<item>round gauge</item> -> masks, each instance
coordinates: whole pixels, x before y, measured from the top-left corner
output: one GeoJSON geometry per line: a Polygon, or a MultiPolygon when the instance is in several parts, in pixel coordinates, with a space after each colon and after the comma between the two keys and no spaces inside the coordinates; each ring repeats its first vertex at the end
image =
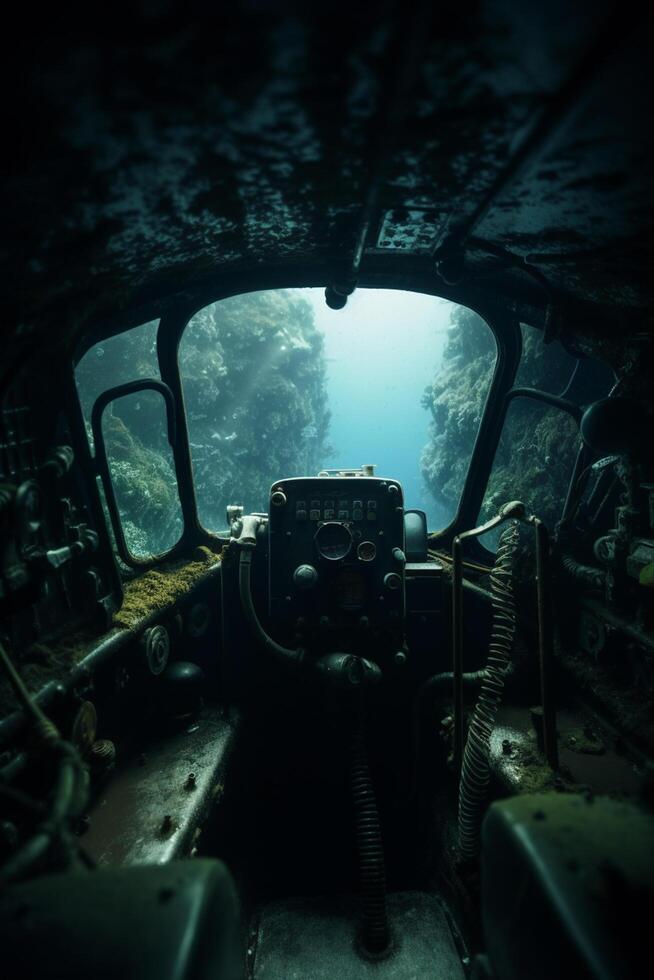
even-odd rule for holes
{"type": "Polygon", "coordinates": [[[368,562],[373,561],[376,556],[376,547],[374,543],[370,541],[363,541],[358,544],[357,553],[358,557],[361,561],[368,562]]]}
{"type": "Polygon", "coordinates": [[[352,536],[349,528],[339,522],[326,522],[319,527],[315,536],[315,542],[320,556],[328,560],[336,561],[345,558],[348,554],[352,546],[352,536]]]}

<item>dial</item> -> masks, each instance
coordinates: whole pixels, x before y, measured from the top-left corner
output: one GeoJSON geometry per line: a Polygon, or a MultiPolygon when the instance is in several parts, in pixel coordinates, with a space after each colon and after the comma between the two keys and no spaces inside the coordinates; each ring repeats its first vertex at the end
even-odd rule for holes
{"type": "Polygon", "coordinates": [[[376,547],[374,543],[370,541],[363,541],[358,544],[357,553],[358,557],[361,561],[368,562],[373,561],[376,556],[376,547]]]}
{"type": "Polygon", "coordinates": [[[346,557],[349,553],[352,546],[352,535],[348,527],[339,522],[326,522],[320,526],[315,536],[316,546],[321,557],[328,560],[337,561],[346,557]]]}

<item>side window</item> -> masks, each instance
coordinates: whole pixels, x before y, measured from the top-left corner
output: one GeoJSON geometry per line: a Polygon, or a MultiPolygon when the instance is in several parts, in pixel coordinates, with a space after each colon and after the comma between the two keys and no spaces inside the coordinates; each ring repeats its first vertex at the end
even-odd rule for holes
{"type": "Polygon", "coordinates": [[[119,397],[108,404],[102,415],[102,431],[111,482],[126,548],[132,558],[142,561],[168,552],[179,540],[183,526],[172,452],[168,439],[166,407],[162,395],[157,391],[145,389],[119,397]]]}
{"type": "Polygon", "coordinates": [[[91,445],[92,437],[90,429],[91,413],[96,400],[103,392],[118,385],[145,378],[159,378],[159,370],[156,343],[159,320],[153,320],[93,345],[80,359],[75,370],[75,379],[91,445]]]}
{"type": "MultiPolygon", "coordinates": [[[[479,524],[495,516],[502,505],[511,500],[520,500],[526,505],[528,512],[534,513],[544,521],[552,532],[560,517],[580,442],[579,430],[575,420],[566,412],[530,398],[516,397],[510,403],[480,514],[479,524]]],[[[484,536],[481,541],[489,550],[494,550],[500,533],[496,531],[484,536]]]]}
{"type": "MultiPolygon", "coordinates": [[[[510,500],[522,500],[530,513],[535,513],[553,530],[560,517],[580,442],[578,427],[573,418],[564,411],[530,398],[516,397],[510,403],[479,518],[481,523],[495,516],[501,506],[510,500]]],[[[544,344],[542,331],[521,323],[522,355],[514,383],[515,388],[532,388],[551,394],[560,395],[565,391],[577,365],[577,359],[567,352],[559,342],[544,344]]],[[[493,552],[496,548],[501,529],[482,536],[481,543],[493,552]]]]}
{"type": "Polygon", "coordinates": [[[543,341],[543,335],[540,330],[525,324],[521,324],[522,344],[522,356],[514,383],[514,387],[530,387],[554,394],[561,394],[565,389],[573,373],[577,363],[577,359],[567,352],[557,340],[546,345],[543,341]]]}

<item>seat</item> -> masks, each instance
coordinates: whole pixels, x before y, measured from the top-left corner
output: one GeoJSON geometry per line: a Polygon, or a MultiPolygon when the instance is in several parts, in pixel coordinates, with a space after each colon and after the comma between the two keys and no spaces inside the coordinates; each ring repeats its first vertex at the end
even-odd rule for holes
{"type": "Polygon", "coordinates": [[[94,871],[51,874],[10,887],[0,898],[0,942],[5,976],[28,980],[60,978],[71,980],[189,980],[243,980],[245,959],[238,903],[231,875],[220,861],[209,859],[196,859],[155,866],[118,867],[94,871]]]}
{"type": "Polygon", "coordinates": [[[482,828],[482,913],[487,966],[478,965],[478,977],[491,976],[499,980],[548,980],[559,975],[579,980],[617,980],[644,975],[642,964],[651,960],[651,911],[654,886],[654,821],[651,815],[630,803],[590,796],[552,793],[515,797],[492,805],[482,828]]]}

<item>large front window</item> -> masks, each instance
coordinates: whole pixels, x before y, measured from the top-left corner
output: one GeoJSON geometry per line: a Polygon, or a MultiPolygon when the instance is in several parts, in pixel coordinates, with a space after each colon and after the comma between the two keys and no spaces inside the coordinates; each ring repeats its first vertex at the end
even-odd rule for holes
{"type": "Polygon", "coordinates": [[[447,525],[454,516],[494,366],[496,345],[487,325],[468,310],[433,296],[392,290],[358,289],[341,312],[327,308],[322,288],[260,291],[222,300],[203,309],[191,319],[183,335],[179,353],[200,521],[210,530],[224,529],[226,504],[242,503],[248,511],[265,511],[271,482],[284,477],[315,475],[322,469],[354,468],[375,463],[377,475],[396,478],[403,484],[406,506],[426,510],[431,530],[447,525]]]}

